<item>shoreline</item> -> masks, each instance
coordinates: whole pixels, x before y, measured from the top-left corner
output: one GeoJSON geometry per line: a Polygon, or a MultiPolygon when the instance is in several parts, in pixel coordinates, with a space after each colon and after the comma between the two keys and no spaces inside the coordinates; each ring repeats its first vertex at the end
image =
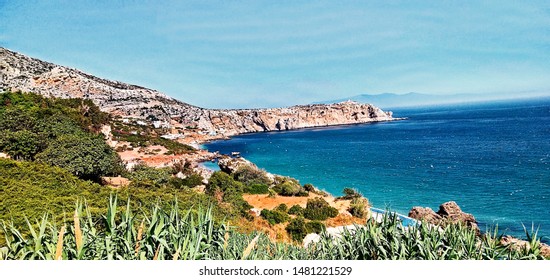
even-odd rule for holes
{"type": "Polygon", "coordinates": [[[267,133],[283,133],[288,132],[308,130],[319,129],[327,129],[339,127],[356,126],[371,124],[390,122],[408,120],[408,117],[400,117],[396,118],[392,117],[391,119],[374,120],[366,122],[356,123],[346,123],[338,124],[322,125],[318,125],[308,126],[290,129],[255,131],[240,132],[235,134],[222,134],[210,135],[205,139],[198,139],[192,142],[185,142],[185,144],[190,145],[199,149],[203,150],[207,150],[204,145],[212,142],[219,141],[224,141],[231,140],[233,137],[245,135],[267,133]]]}

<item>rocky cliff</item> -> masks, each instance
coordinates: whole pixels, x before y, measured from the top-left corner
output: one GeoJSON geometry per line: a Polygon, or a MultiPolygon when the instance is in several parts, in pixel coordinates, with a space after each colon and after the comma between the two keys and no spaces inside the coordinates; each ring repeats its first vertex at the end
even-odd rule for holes
{"type": "Polygon", "coordinates": [[[218,110],[201,108],[184,103],[170,97],[160,92],[142,87],[99,78],[80,71],[46,62],[11,51],[0,47],[0,90],[20,90],[26,92],[33,92],[47,96],[65,98],[77,97],[92,99],[102,110],[115,114],[139,118],[148,118],[164,120],[174,119],[187,127],[195,127],[206,133],[228,136],[244,133],[295,129],[302,128],[346,124],[353,124],[393,120],[391,112],[387,113],[372,105],[353,102],[344,102],[326,105],[319,104],[313,105],[295,106],[287,108],[235,110],[218,110]]]}

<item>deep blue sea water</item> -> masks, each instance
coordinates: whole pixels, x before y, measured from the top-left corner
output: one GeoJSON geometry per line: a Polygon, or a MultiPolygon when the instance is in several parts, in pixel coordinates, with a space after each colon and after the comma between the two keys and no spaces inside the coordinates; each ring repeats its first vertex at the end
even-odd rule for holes
{"type": "Polygon", "coordinates": [[[377,208],[389,208],[406,215],[413,206],[430,207],[436,211],[441,203],[452,200],[456,201],[463,211],[473,214],[479,222],[482,230],[491,225],[499,224],[499,231],[525,238],[522,223],[528,228],[540,226],[539,235],[550,237],[550,99],[404,109],[394,109],[394,116],[409,118],[401,121],[280,132],[248,134],[236,137],[228,141],[218,141],[205,145],[211,151],[219,151],[226,154],[237,150],[246,158],[270,172],[295,177],[302,183],[310,183],[335,195],[340,195],[344,186],[359,189],[377,208]]]}

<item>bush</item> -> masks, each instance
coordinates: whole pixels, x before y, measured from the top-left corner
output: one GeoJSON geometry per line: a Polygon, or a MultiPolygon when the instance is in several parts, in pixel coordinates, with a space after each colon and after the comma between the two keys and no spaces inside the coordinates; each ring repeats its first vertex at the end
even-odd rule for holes
{"type": "Polygon", "coordinates": [[[304,185],[303,188],[308,192],[313,192],[315,191],[315,187],[311,184],[308,183],[304,185]]]}
{"type": "Polygon", "coordinates": [[[293,240],[301,242],[305,237],[308,234],[307,229],[305,225],[306,224],[304,218],[300,217],[297,218],[293,219],[292,219],[285,229],[289,234],[293,240]]]}
{"type": "Polygon", "coordinates": [[[368,202],[366,199],[362,198],[354,198],[352,201],[348,210],[352,216],[360,218],[365,218],[367,215],[368,202]]]}
{"type": "Polygon", "coordinates": [[[234,179],[248,186],[255,185],[271,185],[271,180],[267,176],[265,171],[255,168],[251,166],[246,166],[246,165],[238,168],[233,174],[234,179]]]}
{"type": "Polygon", "coordinates": [[[252,184],[254,185],[244,187],[244,193],[255,194],[268,194],[269,192],[269,186],[268,186],[264,184],[252,184]]]}
{"type": "Polygon", "coordinates": [[[316,198],[307,200],[307,205],[304,211],[304,217],[311,220],[325,220],[328,218],[336,217],[338,214],[338,210],[335,208],[330,206],[324,199],[320,198],[316,198]]]}
{"type": "Polygon", "coordinates": [[[171,181],[171,170],[168,168],[155,168],[144,165],[137,165],[132,172],[128,173],[128,177],[132,182],[132,186],[137,187],[152,187],[157,188],[165,185],[171,181]]]}
{"type": "Polygon", "coordinates": [[[344,188],[343,191],[344,196],[340,197],[339,198],[339,199],[352,200],[352,199],[361,198],[362,196],[356,189],[348,188],[344,188]]]}
{"type": "Polygon", "coordinates": [[[189,177],[183,179],[183,185],[184,185],[191,188],[197,186],[202,185],[203,183],[204,178],[201,175],[196,173],[192,173],[192,174],[188,176],[189,177]]]}
{"type": "Polygon", "coordinates": [[[293,205],[288,211],[287,213],[293,215],[298,215],[296,216],[303,215],[304,209],[298,205],[293,205]]]}
{"type": "Polygon", "coordinates": [[[288,209],[288,206],[287,205],[282,203],[283,204],[281,204],[274,208],[274,210],[282,212],[287,213],[288,209]]]}
{"type": "Polygon", "coordinates": [[[295,196],[300,197],[305,197],[309,196],[309,192],[305,191],[307,190],[301,189],[299,190],[301,191],[297,191],[299,192],[295,194],[295,196]]]}
{"type": "Polygon", "coordinates": [[[220,199],[219,195],[221,194],[221,200],[228,203],[232,204],[235,209],[237,209],[241,216],[246,218],[250,220],[253,218],[248,211],[253,207],[243,199],[242,195],[244,187],[242,183],[234,180],[233,177],[222,171],[216,171],[211,175],[209,182],[206,187],[205,192],[210,195],[216,196],[216,199],[220,199]]]}
{"type": "Polygon", "coordinates": [[[289,220],[291,218],[285,213],[277,210],[273,210],[273,211],[267,209],[263,209],[260,214],[261,217],[265,219],[272,225],[285,222],[289,220]]]}
{"type": "Polygon", "coordinates": [[[217,191],[226,192],[231,192],[242,193],[244,188],[243,184],[239,182],[234,180],[233,177],[222,171],[215,171],[210,178],[205,190],[207,194],[213,194],[217,191]]]}
{"type": "Polygon", "coordinates": [[[175,177],[170,178],[170,184],[176,188],[180,188],[187,187],[192,188],[196,186],[204,184],[203,183],[203,178],[200,174],[193,173],[186,178],[182,179],[175,177]]]}
{"type": "Polygon", "coordinates": [[[326,230],[326,226],[322,223],[318,221],[311,221],[307,223],[306,224],[305,226],[307,233],[314,233],[319,234],[326,230]]]}
{"type": "Polygon", "coordinates": [[[274,187],[274,191],[276,191],[279,195],[286,196],[292,196],[296,195],[300,193],[301,189],[300,185],[294,184],[294,183],[290,181],[286,181],[274,187]]]}

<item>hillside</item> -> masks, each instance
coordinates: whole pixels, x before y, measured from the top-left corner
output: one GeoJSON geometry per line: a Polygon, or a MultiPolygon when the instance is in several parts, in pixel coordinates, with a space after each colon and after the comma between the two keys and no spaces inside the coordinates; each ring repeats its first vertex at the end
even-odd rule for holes
{"type": "Polygon", "coordinates": [[[372,105],[353,102],[343,102],[336,104],[324,104],[295,106],[287,108],[232,110],[220,110],[200,108],[177,100],[157,91],[134,85],[99,78],[75,69],[65,67],[46,62],[11,51],[0,47],[0,90],[34,92],[48,97],[75,98],[83,98],[90,99],[104,111],[117,115],[153,120],[162,120],[170,124],[170,120],[176,120],[182,127],[195,128],[205,135],[230,136],[243,133],[283,130],[322,126],[365,123],[376,121],[387,121],[393,119],[391,112],[387,113],[372,105]]]}

